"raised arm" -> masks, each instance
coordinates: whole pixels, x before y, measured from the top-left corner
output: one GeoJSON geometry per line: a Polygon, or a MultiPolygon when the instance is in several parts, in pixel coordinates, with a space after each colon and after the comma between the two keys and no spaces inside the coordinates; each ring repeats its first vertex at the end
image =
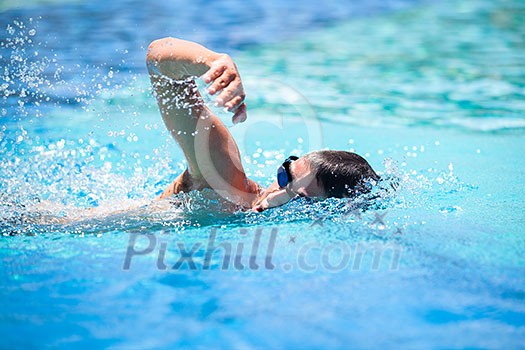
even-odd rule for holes
{"type": "Polygon", "coordinates": [[[210,93],[217,95],[217,103],[235,112],[233,121],[243,121],[246,117],[246,108],[244,104],[244,89],[236,66],[228,55],[216,53],[198,44],[174,38],[165,38],[153,42],[148,49],[147,64],[161,114],[166,126],[183,151],[188,162],[188,170],[179,176],[160,197],[165,197],[175,193],[210,187],[228,199],[249,207],[259,191],[258,185],[246,178],[241,162],[237,145],[226,127],[204,104],[196,89],[193,77],[202,76],[205,82],[212,83],[209,89],[210,93]]]}
{"type": "Polygon", "coordinates": [[[147,57],[147,63],[150,74],[154,75],[158,74],[176,80],[181,80],[201,76],[206,83],[212,83],[208,90],[212,95],[217,94],[216,101],[219,107],[225,107],[230,111],[235,111],[233,118],[236,123],[246,120],[246,107],[244,103],[245,96],[241,79],[236,66],[229,55],[214,52],[197,43],[174,38],[164,38],[152,42],[149,47],[147,57]]]}

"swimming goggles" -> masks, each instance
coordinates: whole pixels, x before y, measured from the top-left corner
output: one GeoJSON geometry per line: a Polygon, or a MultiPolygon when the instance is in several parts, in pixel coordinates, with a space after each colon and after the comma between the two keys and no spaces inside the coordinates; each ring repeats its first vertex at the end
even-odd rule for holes
{"type": "Polygon", "coordinates": [[[280,189],[286,187],[288,183],[292,182],[292,176],[290,170],[290,165],[291,163],[299,158],[295,156],[289,156],[282,164],[278,169],[277,172],[277,181],[279,185],[280,189]]]}

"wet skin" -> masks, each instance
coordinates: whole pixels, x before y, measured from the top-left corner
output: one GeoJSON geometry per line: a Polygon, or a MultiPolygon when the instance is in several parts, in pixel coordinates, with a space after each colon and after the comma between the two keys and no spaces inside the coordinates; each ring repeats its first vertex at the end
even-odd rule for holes
{"type": "Polygon", "coordinates": [[[248,209],[258,212],[287,203],[296,196],[309,197],[324,197],[325,193],[316,180],[307,160],[303,157],[289,164],[293,180],[281,189],[276,180],[266,191],[258,184],[247,177],[243,168],[238,147],[227,127],[207,107],[196,104],[196,97],[180,93],[194,87],[192,79],[199,76],[210,85],[208,92],[216,97],[216,103],[232,112],[234,123],[243,122],[247,117],[247,108],[244,102],[245,94],[240,75],[235,64],[229,55],[214,52],[196,43],[174,38],[164,38],[152,42],[149,47],[146,62],[161,114],[167,128],[184,153],[189,167],[158,197],[161,199],[177,193],[210,188],[229,200],[248,209]],[[174,102],[182,99],[184,103],[174,102]]]}
{"type": "Polygon", "coordinates": [[[327,196],[324,190],[318,183],[315,177],[315,173],[310,168],[308,161],[303,156],[290,164],[290,171],[292,175],[292,181],[287,184],[284,188],[280,188],[276,180],[263,192],[252,208],[253,211],[260,212],[269,208],[276,207],[285,204],[295,197],[302,197],[323,198],[327,196]]]}

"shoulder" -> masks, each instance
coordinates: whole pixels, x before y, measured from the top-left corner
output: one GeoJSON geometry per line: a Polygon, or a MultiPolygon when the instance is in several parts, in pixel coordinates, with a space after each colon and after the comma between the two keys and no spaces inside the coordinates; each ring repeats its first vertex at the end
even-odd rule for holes
{"type": "Polygon", "coordinates": [[[208,186],[203,179],[194,179],[189,172],[187,168],[186,170],[177,177],[163,192],[157,199],[161,199],[169,197],[175,194],[182,193],[187,193],[193,190],[201,190],[208,187],[208,186]]]}

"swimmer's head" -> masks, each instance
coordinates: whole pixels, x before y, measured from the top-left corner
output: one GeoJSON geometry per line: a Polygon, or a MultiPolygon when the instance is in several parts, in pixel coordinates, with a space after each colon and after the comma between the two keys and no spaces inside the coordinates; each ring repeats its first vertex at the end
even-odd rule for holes
{"type": "Polygon", "coordinates": [[[371,188],[370,183],[380,178],[365,159],[352,152],[327,150],[312,152],[300,158],[289,157],[278,170],[277,179],[262,195],[253,207],[253,211],[260,211],[285,204],[295,196],[326,199],[330,197],[343,198],[350,198],[362,193],[369,192],[371,188]]]}
{"type": "Polygon", "coordinates": [[[376,181],[380,178],[364,158],[352,152],[327,150],[313,152],[303,156],[309,164],[311,170],[315,175],[315,179],[325,192],[325,197],[334,197],[338,198],[353,197],[356,195],[370,191],[370,181],[376,181]]]}

